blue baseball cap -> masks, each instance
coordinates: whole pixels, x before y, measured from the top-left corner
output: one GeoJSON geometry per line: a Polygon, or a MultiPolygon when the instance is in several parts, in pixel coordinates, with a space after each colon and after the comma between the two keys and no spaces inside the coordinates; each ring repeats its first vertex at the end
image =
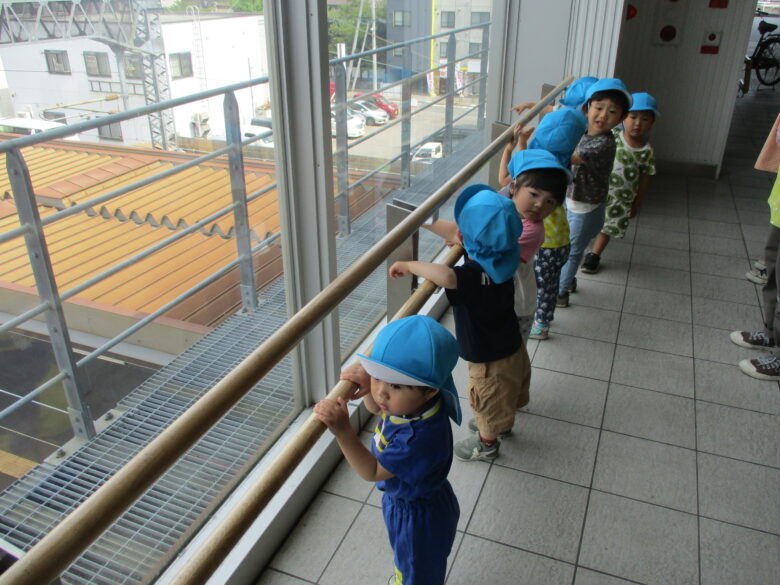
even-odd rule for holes
{"type": "Polygon", "coordinates": [[[494,283],[502,283],[512,278],[519,263],[519,254],[518,241],[523,229],[521,218],[512,200],[501,195],[487,185],[478,184],[469,186],[462,191],[455,203],[454,215],[459,230],[463,237],[463,244],[467,254],[483,268],[494,283]]]}
{"type": "Polygon", "coordinates": [[[567,107],[578,108],[582,106],[586,101],[586,94],[591,85],[599,79],[593,76],[584,76],[573,82],[571,86],[566,90],[565,95],[560,101],[560,103],[567,107]]]}
{"type": "Polygon", "coordinates": [[[456,388],[452,376],[452,372],[458,360],[458,344],[453,335],[434,319],[423,315],[413,315],[388,323],[378,334],[374,342],[370,357],[358,353],[358,358],[368,374],[373,377],[388,383],[415,386],[427,386],[438,389],[442,402],[449,417],[459,425],[463,419],[456,388]]]}
{"type": "MultiPolygon", "coordinates": [[[[515,153],[510,160],[508,167],[508,171],[513,180],[526,171],[537,169],[556,169],[565,173],[568,183],[572,182],[572,174],[570,170],[560,162],[559,158],[547,150],[538,148],[532,148],[515,153]]],[[[581,137],[582,131],[579,135],[578,142],[581,137]]],[[[542,121],[552,114],[552,113],[546,116],[542,121]]],[[[571,152],[569,152],[569,159],[571,156],[571,152]]],[[[574,145],[576,148],[576,141],[574,145]]]]}
{"type": "Polygon", "coordinates": [[[629,109],[629,111],[652,111],[657,119],[660,115],[660,113],[658,109],[656,99],[651,95],[645,92],[640,92],[632,94],[633,100],[632,106],[629,109]]]}
{"type": "Polygon", "coordinates": [[[633,104],[632,96],[625,85],[620,79],[614,78],[603,78],[591,84],[587,91],[585,102],[589,101],[594,94],[601,91],[618,91],[623,93],[626,97],[628,101],[629,110],[633,104]]]}
{"type": "MultiPolygon", "coordinates": [[[[580,109],[564,108],[551,112],[544,116],[535,130],[532,138],[528,145],[530,149],[541,149],[552,153],[564,167],[569,167],[571,157],[580,140],[587,129],[587,118],[580,109]]],[[[515,177],[511,170],[510,174],[515,177]]]]}

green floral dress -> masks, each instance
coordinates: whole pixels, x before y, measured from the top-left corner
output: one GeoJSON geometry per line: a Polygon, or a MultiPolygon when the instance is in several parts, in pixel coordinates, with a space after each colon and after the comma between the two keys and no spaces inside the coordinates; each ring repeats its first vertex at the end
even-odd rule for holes
{"type": "Polygon", "coordinates": [[[656,173],[654,152],[649,143],[640,148],[632,148],[623,140],[622,129],[616,128],[612,130],[617,146],[613,169],[609,181],[609,189],[605,213],[605,222],[602,233],[615,238],[624,238],[629,222],[631,208],[639,188],[639,182],[641,175],[652,175],[656,173]]]}

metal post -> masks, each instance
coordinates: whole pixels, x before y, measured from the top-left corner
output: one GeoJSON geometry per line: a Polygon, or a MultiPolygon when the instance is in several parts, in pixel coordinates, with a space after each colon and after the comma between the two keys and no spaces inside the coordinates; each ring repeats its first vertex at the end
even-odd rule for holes
{"type": "MultiPolygon", "coordinates": [[[[417,288],[417,277],[413,274],[410,278],[404,278],[394,279],[387,276],[387,315],[395,315],[408,299],[410,294],[417,288]]],[[[417,260],[419,256],[419,231],[416,231],[388,256],[386,263],[387,270],[396,260],[417,260]]],[[[416,209],[414,205],[394,198],[392,203],[386,203],[386,225],[388,233],[404,220],[416,209]]]]}
{"type": "Polygon", "coordinates": [[[85,399],[85,389],[72,350],[71,343],[37,207],[34,197],[29,171],[19,150],[15,148],[6,154],[6,165],[21,225],[29,226],[24,236],[39,296],[49,307],[45,314],[48,331],[56,363],[65,376],[62,382],[68,404],[68,412],[75,437],[84,440],[95,437],[95,429],[89,406],[85,399]]]}
{"type": "Polygon", "coordinates": [[[247,312],[252,311],[258,306],[254,275],[246,197],[246,190],[243,159],[243,153],[240,146],[241,138],[239,115],[237,101],[233,92],[226,92],[224,100],[224,113],[227,144],[234,147],[230,152],[228,156],[232,198],[235,205],[234,212],[235,237],[239,262],[240,288],[243,310],[247,312]]]}
{"type": "Polygon", "coordinates": [[[349,234],[351,230],[351,224],[349,214],[349,187],[348,164],[348,149],[346,95],[346,72],[344,62],[334,65],[335,89],[335,108],[337,173],[338,201],[338,230],[341,237],[349,234]]]}
{"type": "Polygon", "coordinates": [[[412,83],[411,79],[412,57],[411,47],[408,46],[403,48],[404,65],[402,74],[407,76],[402,84],[401,95],[401,166],[400,187],[403,189],[409,188],[411,183],[411,154],[410,150],[411,136],[411,101],[412,83]]]}
{"type": "Polygon", "coordinates": [[[489,25],[485,24],[483,28],[482,43],[481,49],[482,49],[480,69],[480,73],[481,79],[479,85],[479,93],[477,115],[477,128],[481,130],[485,127],[485,110],[487,95],[486,96],[487,86],[487,75],[489,48],[489,25]]]}
{"type": "Polygon", "coordinates": [[[447,51],[447,84],[445,106],[445,115],[444,138],[443,148],[445,156],[452,153],[452,145],[454,109],[454,101],[456,85],[455,80],[455,70],[456,40],[455,35],[451,34],[448,38],[447,51]]]}

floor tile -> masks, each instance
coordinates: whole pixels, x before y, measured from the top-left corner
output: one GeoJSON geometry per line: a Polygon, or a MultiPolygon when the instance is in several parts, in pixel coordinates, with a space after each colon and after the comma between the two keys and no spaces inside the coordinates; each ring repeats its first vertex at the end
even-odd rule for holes
{"type": "Polygon", "coordinates": [[[692,296],[700,298],[707,298],[738,303],[753,305],[758,305],[759,303],[755,285],[745,278],[728,278],[698,273],[691,274],[692,296]]]}
{"type": "MultiPolygon", "coordinates": [[[[617,337],[620,316],[620,312],[590,307],[579,306],[573,303],[569,308],[555,310],[554,332],[558,334],[575,336],[602,341],[614,343],[617,337]]],[[[576,295],[577,300],[583,297],[576,295]]]]}
{"type": "Polygon", "coordinates": [[[500,465],[546,477],[584,486],[590,485],[599,437],[599,431],[594,428],[522,413],[517,417],[512,435],[502,441],[500,456],[496,463],[500,465]]]}
{"type": "Polygon", "coordinates": [[[717,194],[707,193],[705,194],[691,193],[688,198],[689,208],[692,209],[709,206],[729,209],[733,212],[735,207],[733,196],[729,193],[723,193],[717,194]]]}
{"type": "Polygon", "coordinates": [[[627,287],[622,312],[636,315],[660,318],[688,323],[692,322],[691,301],[691,296],[659,291],[653,291],[641,288],[627,287]]]}
{"type": "Polygon", "coordinates": [[[688,214],[691,219],[699,219],[719,222],[734,223],[738,222],[734,208],[725,207],[712,205],[708,206],[692,205],[689,210],[688,214]]]}
{"type": "Polygon", "coordinates": [[[742,240],[742,233],[739,225],[735,223],[731,223],[712,221],[701,219],[690,219],[690,234],[698,234],[738,240],[742,240]]]}
{"type": "Polygon", "coordinates": [[[649,213],[645,212],[638,216],[637,221],[639,227],[648,227],[658,229],[663,229],[671,231],[687,232],[689,228],[688,219],[686,216],[673,216],[649,213]]]}
{"type": "Polygon", "coordinates": [[[381,509],[366,506],[362,509],[346,536],[340,543],[319,582],[323,585],[362,585],[366,583],[377,583],[384,584],[393,573],[393,554],[389,543],[381,509]]]}
{"type": "Polygon", "coordinates": [[[619,262],[625,263],[630,261],[633,248],[632,242],[626,242],[624,238],[610,238],[608,245],[601,255],[601,259],[602,263],[619,262]]]}
{"type": "Polygon", "coordinates": [[[587,500],[588,489],[499,466],[493,465],[468,530],[471,534],[568,562],[575,562],[582,524],[587,500]]]}
{"type": "Polygon", "coordinates": [[[537,352],[533,359],[532,365],[542,368],[601,380],[608,380],[610,374],[614,344],[590,340],[578,337],[557,334],[544,342],[544,351],[537,352]]]}
{"type": "Polygon", "coordinates": [[[696,407],[696,422],[698,450],[774,467],[780,468],[780,444],[777,439],[780,435],[780,417],[770,414],[759,413],[742,409],[698,401],[696,407]]]}
{"type": "MultiPolygon", "coordinates": [[[[625,282],[617,284],[595,280],[588,275],[580,274],[578,277],[578,290],[570,296],[570,300],[573,306],[588,307],[593,307],[607,310],[620,311],[622,306],[625,288],[625,282]]],[[[561,311],[557,309],[555,313],[556,317],[560,312],[565,312],[566,308],[561,311]]]]}
{"type": "Polygon", "coordinates": [[[741,259],[717,255],[691,252],[691,268],[692,272],[697,272],[719,276],[735,278],[743,278],[745,273],[750,267],[747,257],[741,259]]]}
{"type": "MultiPolygon", "coordinates": [[[[627,261],[612,260],[605,260],[600,265],[598,273],[594,274],[587,274],[580,271],[577,274],[578,281],[583,285],[587,282],[594,281],[619,285],[625,285],[628,276],[629,264],[627,261]]],[[[573,298],[572,301],[577,300],[573,298]]]]}
{"type": "Polygon", "coordinates": [[[254,585],[308,585],[309,582],[301,580],[291,576],[279,572],[269,568],[268,570],[264,571],[259,580],[254,585]]]}
{"type": "Polygon", "coordinates": [[[767,222],[769,217],[769,207],[767,201],[755,198],[743,197],[735,197],[734,200],[735,206],[739,212],[743,211],[760,212],[764,212],[767,222]]]}
{"type": "Polygon", "coordinates": [[[688,251],[689,249],[689,235],[685,232],[676,232],[641,226],[637,228],[635,243],[644,245],[688,251]]]}
{"type": "Polygon", "coordinates": [[[713,254],[739,258],[744,260],[746,253],[745,245],[740,241],[733,240],[726,238],[701,234],[690,234],[690,252],[713,254]]]}
{"type": "MultiPolygon", "coordinates": [[[[366,501],[375,484],[366,481],[357,475],[346,460],[342,460],[338,465],[322,489],[324,492],[349,498],[359,501],[366,501]]],[[[369,446],[373,435],[373,430],[369,432],[365,430],[359,435],[364,445],[369,446]]]]}
{"type": "Polygon", "coordinates": [[[618,344],[658,351],[663,351],[677,355],[693,356],[691,325],[674,321],[634,315],[624,313],[621,318],[618,339],[618,344]]]}
{"type": "Polygon", "coordinates": [[[580,567],[578,567],[576,573],[574,585],[632,585],[636,582],[630,582],[611,576],[605,574],[580,567]]]}
{"type": "Polygon", "coordinates": [[[738,220],[743,226],[748,225],[757,226],[765,230],[769,221],[769,214],[763,211],[738,210],[738,220]]]}
{"type": "Polygon", "coordinates": [[[582,566],[650,585],[698,585],[698,547],[697,518],[693,515],[600,492],[593,492],[590,500],[579,562],[582,566]]]}
{"type": "Polygon", "coordinates": [[[657,290],[682,294],[690,294],[691,288],[691,274],[687,271],[675,270],[657,267],[641,266],[637,265],[631,267],[628,275],[627,286],[632,287],[643,288],[651,290],[657,290]]]}
{"type": "Polygon", "coordinates": [[[762,318],[759,306],[695,297],[693,301],[693,320],[694,324],[730,330],[745,330],[751,323],[761,322],[762,318]]]}
{"type": "Polygon", "coordinates": [[[688,212],[688,200],[679,201],[661,200],[650,195],[642,204],[640,213],[647,213],[655,215],[680,216],[687,216],[688,212]]]}
{"type": "MultiPolygon", "coordinates": [[[[345,498],[321,492],[314,500],[291,534],[271,561],[269,566],[282,572],[311,581],[317,581],[322,574],[340,543],[361,509],[361,504],[345,498]]],[[[380,524],[384,530],[384,523],[380,524]]]]}
{"type": "Polygon", "coordinates": [[[695,514],[697,514],[696,453],[692,450],[604,431],[601,436],[592,488],[615,494],[695,514]]]}
{"type": "Polygon", "coordinates": [[[653,246],[635,245],[631,260],[632,266],[637,265],[652,266],[680,270],[690,270],[689,252],[686,250],[677,250],[653,246]]]}
{"type": "MultiPolygon", "coordinates": [[[[731,364],[736,368],[738,363],[741,359],[754,358],[762,353],[735,345],[729,338],[729,331],[694,324],[693,328],[694,344],[694,358],[731,364]]],[[[760,327],[760,323],[745,324],[741,329],[755,329],[760,327]]]]}
{"type": "Polygon", "coordinates": [[[776,382],[758,380],[748,376],[732,364],[724,364],[696,359],[694,362],[696,399],[780,416],[780,393],[776,382]]]}
{"type": "Polygon", "coordinates": [[[755,464],[709,454],[699,453],[698,460],[700,514],[707,517],[774,534],[780,536],[780,508],[777,504],[780,499],[780,470],[755,464]]]}
{"type": "Polygon", "coordinates": [[[479,497],[486,477],[490,468],[490,464],[486,462],[463,462],[454,458],[448,478],[458,499],[461,512],[458,524],[458,530],[465,531],[479,497]]]}
{"type": "Polygon", "coordinates": [[[757,225],[741,224],[741,233],[745,240],[752,240],[763,243],[766,241],[769,230],[769,224],[757,225]]]}
{"type": "Polygon", "coordinates": [[[701,585],[751,585],[777,582],[780,574],[780,536],[772,535],[708,519],[702,518],[700,522],[701,576],[701,585]]]}
{"type": "Polygon", "coordinates": [[[624,434],[695,449],[694,410],[693,400],[677,396],[614,384],[609,385],[603,428],[609,430],[624,434]]]}
{"type": "Polygon", "coordinates": [[[530,404],[526,408],[527,412],[569,422],[600,428],[602,419],[607,390],[607,382],[543,369],[534,366],[531,383],[531,397],[530,404]]]}
{"type": "Polygon", "coordinates": [[[620,345],[616,349],[611,379],[613,383],[658,391],[690,398],[694,397],[693,387],[694,377],[693,361],[691,358],[620,345]]]}
{"type": "Polygon", "coordinates": [[[479,583],[494,585],[516,585],[520,583],[527,585],[570,585],[574,569],[572,565],[544,557],[511,547],[466,534],[464,537],[447,581],[447,585],[472,585],[479,583]]]}

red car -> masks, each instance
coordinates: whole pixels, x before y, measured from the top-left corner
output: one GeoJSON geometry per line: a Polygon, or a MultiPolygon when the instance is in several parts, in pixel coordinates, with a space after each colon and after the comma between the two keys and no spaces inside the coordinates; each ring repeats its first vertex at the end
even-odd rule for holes
{"type": "Polygon", "coordinates": [[[399,110],[397,104],[387,101],[385,101],[381,94],[367,94],[361,93],[356,96],[363,96],[364,100],[373,104],[388,113],[391,120],[397,117],[399,110]]]}

